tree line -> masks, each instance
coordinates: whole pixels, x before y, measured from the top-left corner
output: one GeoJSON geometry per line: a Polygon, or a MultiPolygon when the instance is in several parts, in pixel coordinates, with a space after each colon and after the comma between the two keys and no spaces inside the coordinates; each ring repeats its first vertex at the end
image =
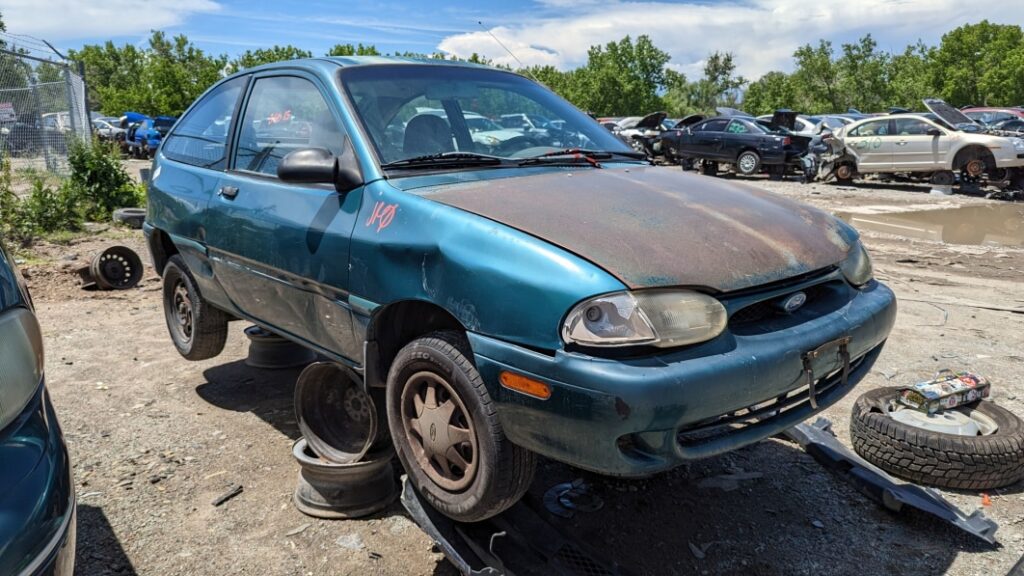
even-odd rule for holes
{"type": "MultiPolygon", "coordinates": [[[[983,22],[961,26],[945,34],[936,47],[919,41],[898,52],[882,50],[870,33],[857,41],[836,46],[826,39],[799,47],[794,53],[792,72],[772,71],[753,82],[737,74],[734,54],[716,51],[707,56],[700,77],[691,79],[670,67],[671,55],[656,46],[648,36],[630,37],[589,48],[586,64],[566,72],[551,66],[536,66],[515,70],[543,83],[584,110],[599,116],[639,115],[662,109],[672,116],[711,112],[719,106],[739,107],[759,115],[782,107],[806,113],[845,112],[848,108],[881,112],[892,106],[920,109],[922,98],[939,97],[956,106],[973,105],[1004,106],[1024,104],[1024,34],[1020,26],[983,22]]],[[[83,63],[93,108],[114,116],[130,110],[151,114],[179,115],[198,95],[223,75],[265,63],[313,56],[313,52],[290,45],[249,50],[235,58],[207,53],[193,45],[184,34],[171,37],[154,30],[146,46],[88,45],[68,53],[70,58],[83,63]]],[[[374,45],[335,44],[326,56],[381,55],[374,45]]],[[[395,55],[448,59],[448,55],[403,52],[395,55]]],[[[488,59],[474,53],[468,61],[490,64],[488,59]]]]}

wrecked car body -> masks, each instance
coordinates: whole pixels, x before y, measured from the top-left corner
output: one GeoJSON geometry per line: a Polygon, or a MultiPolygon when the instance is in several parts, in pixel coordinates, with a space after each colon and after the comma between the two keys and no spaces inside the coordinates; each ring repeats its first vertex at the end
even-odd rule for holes
{"type": "Polygon", "coordinates": [[[164,277],[165,316],[173,344],[186,359],[209,359],[223,350],[229,319],[244,318],[352,368],[370,390],[381,391],[391,438],[411,483],[431,506],[461,522],[488,519],[518,501],[531,482],[536,453],[605,475],[644,476],[750,444],[796,424],[841,399],[870,370],[895,321],[894,293],[873,278],[870,260],[854,229],[822,211],[765,192],[654,166],[589,117],[546,89],[514,73],[463,63],[368,57],[298,60],[250,69],[223,79],[193,105],[161,146],[150,185],[146,233],[156,268],[164,277]],[[481,148],[466,126],[466,109],[491,118],[533,110],[560,124],[580,147],[566,149],[513,139],[501,146],[481,148]],[[252,129],[287,107],[311,128],[287,143],[265,138],[252,129]],[[231,127],[222,141],[209,136],[209,126],[226,120],[231,127]],[[445,109],[445,117],[415,111],[423,106],[445,109]]]}
{"type": "Polygon", "coordinates": [[[940,100],[926,99],[924,103],[931,113],[902,113],[866,118],[833,131],[829,152],[823,155],[819,175],[825,178],[833,177],[841,181],[849,181],[861,174],[897,174],[938,184],[953,184],[957,175],[965,182],[1000,182],[1010,180],[1012,172],[1024,167],[1024,140],[1008,133],[989,130],[955,108],[940,100]]]}
{"type": "Polygon", "coordinates": [[[716,173],[719,164],[734,165],[738,173],[749,176],[768,170],[779,175],[789,167],[803,167],[800,159],[806,152],[811,138],[772,130],[748,116],[735,115],[716,117],[665,133],[659,140],[660,146],[668,155],[685,163],[699,160],[711,166],[710,173],[716,173]]]}
{"type": "Polygon", "coordinates": [[[656,140],[665,130],[664,122],[667,116],[666,112],[656,112],[637,119],[630,118],[619,123],[618,136],[635,150],[645,154],[651,158],[661,155],[661,149],[655,149],[656,140]]]}

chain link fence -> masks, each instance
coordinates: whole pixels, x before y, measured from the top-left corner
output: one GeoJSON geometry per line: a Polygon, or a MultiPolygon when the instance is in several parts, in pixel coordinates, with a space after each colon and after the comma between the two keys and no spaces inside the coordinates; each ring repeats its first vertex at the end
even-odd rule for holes
{"type": "Polygon", "coordinates": [[[0,155],[10,161],[13,170],[43,171],[66,176],[68,169],[68,148],[76,141],[88,143],[91,137],[91,128],[84,81],[69,64],[7,49],[0,49],[0,155]]]}

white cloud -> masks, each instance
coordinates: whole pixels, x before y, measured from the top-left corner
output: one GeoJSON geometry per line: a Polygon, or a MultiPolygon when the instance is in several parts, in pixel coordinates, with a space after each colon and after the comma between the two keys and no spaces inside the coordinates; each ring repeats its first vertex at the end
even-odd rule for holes
{"type": "Polygon", "coordinates": [[[0,11],[8,32],[35,36],[55,43],[73,39],[131,36],[148,33],[151,29],[162,29],[180,24],[193,14],[220,10],[220,5],[211,0],[0,0],[0,11]]]}
{"type": "MultiPolygon", "coordinates": [[[[632,2],[574,3],[572,8],[552,11],[568,0],[538,0],[545,9],[520,24],[508,24],[489,29],[526,65],[552,65],[564,69],[585,64],[588,47],[620,39],[624,36],[650,35],[654,44],[672,55],[672,67],[692,77],[700,75],[702,61],[713,51],[732,51],[740,74],[752,79],[774,69],[791,70],[793,51],[800,46],[822,38],[833,40],[837,51],[841,42],[848,42],[870,32],[883,50],[901,51],[919,38],[936,43],[942,34],[959,25],[984,19],[1007,24],[1024,24],[1024,10],[1007,10],[1006,0],[974,0],[968,4],[958,0],[848,0],[837,2],[809,2],[805,0],[735,0],[714,4],[691,0],[682,3],[651,1],[632,2]]],[[[474,52],[486,55],[499,64],[518,64],[484,31],[450,35],[441,41],[437,49],[466,58],[474,52]]]]}

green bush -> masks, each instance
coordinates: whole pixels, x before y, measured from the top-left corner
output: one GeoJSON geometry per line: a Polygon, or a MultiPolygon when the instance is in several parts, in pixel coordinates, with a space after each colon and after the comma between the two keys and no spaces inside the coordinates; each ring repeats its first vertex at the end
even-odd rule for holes
{"type": "Polygon", "coordinates": [[[32,180],[32,188],[29,194],[21,200],[20,218],[24,228],[34,233],[47,233],[65,230],[78,230],[81,226],[81,217],[77,211],[76,202],[71,186],[66,181],[56,188],[47,185],[42,178],[37,177],[32,180]]]}
{"type": "Polygon", "coordinates": [[[49,185],[43,176],[35,175],[31,176],[31,189],[28,195],[20,198],[13,191],[10,163],[5,160],[0,165],[0,235],[23,245],[30,243],[33,237],[39,234],[65,230],[78,230],[81,225],[81,217],[77,208],[73,190],[67,181],[56,187],[49,185]]]}
{"type": "Polygon", "coordinates": [[[125,169],[115,144],[101,142],[97,140],[88,145],[77,143],[70,147],[68,160],[71,170],[71,175],[68,183],[71,188],[70,193],[78,205],[83,217],[90,220],[101,221],[109,220],[114,210],[124,207],[140,207],[145,199],[145,188],[134,182],[125,169]]]}
{"type": "Polygon", "coordinates": [[[108,221],[114,210],[123,207],[139,207],[145,200],[145,185],[133,181],[124,168],[118,151],[113,145],[96,141],[90,146],[81,143],[73,144],[69,150],[70,177],[54,185],[47,175],[30,172],[19,175],[28,179],[31,184],[30,192],[21,198],[15,193],[10,163],[5,158],[0,164],[0,235],[12,241],[27,245],[37,235],[63,231],[80,231],[83,220],[108,221]]]}

